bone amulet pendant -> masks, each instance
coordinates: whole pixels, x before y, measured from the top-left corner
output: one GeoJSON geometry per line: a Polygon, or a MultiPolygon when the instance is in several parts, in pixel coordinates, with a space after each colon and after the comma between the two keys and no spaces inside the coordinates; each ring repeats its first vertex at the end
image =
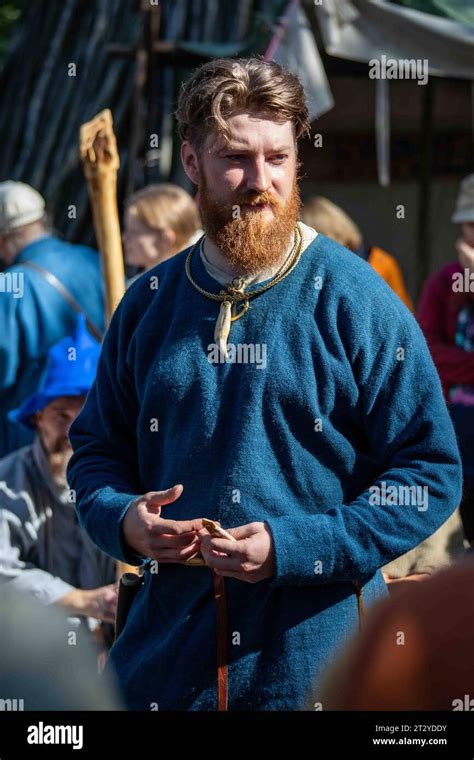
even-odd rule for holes
{"type": "Polygon", "coordinates": [[[224,300],[221,305],[214,332],[214,339],[219,348],[220,352],[226,360],[228,356],[227,345],[227,341],[230,333],[231,323],[231,313],[232,305],[231,301],[224,300]]]}

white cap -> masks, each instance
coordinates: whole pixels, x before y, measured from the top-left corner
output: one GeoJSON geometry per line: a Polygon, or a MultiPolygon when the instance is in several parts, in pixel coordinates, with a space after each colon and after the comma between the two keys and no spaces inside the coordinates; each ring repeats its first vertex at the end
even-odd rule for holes
{"type": "Polygon", "coordinates": [[[0,182],[0,233],[4,233],[30,223],[37,221],[42,218],[45,212],[45,202],[42,196],[30,186],[22,182],[10,181],[0,182]]]}
{"type": "Polygon", "coordinates": [[[474,174],[471,174],[464,179],[461,183],[456,204],[456,208],[451,220],[454,223],[474,222],[474,174]]]}

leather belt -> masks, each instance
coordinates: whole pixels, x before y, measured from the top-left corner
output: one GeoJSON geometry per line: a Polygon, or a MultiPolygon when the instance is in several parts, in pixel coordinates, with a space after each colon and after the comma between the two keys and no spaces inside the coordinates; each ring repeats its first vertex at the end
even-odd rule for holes
{"type": "Polygon", "coordinates": [[[227,611],[225,585],[225,578],[213,572],[214,589],[214,593],[216,605],[217,661],[217,685],[218,711],[227,711],[228,707],[228,676],[227,653],[227,611]]]}
{"type": "MultiPolygon", "coordinates": [[[[216,638],[217,660],[217,697],[218,711],[227,711],[228,707],[228,674],[227,651],[227,608],[225,584],[225,578],[216,574],[215,572],[211,570],[213,578],[214,595],[216,608],[216,638]]],[[[190,566],[207,566],[202,557],[194,557],[186,562],[185,565],[190,566]]]]}
{"type": "MultiPolygon", "coordinates": [[[[228,711],[228,674],[227,651],[227,606],[226,599],[225,578],[216,574],[215,572],[211,570],[213,577],[214,595],[216,607],[216,622],[217,672],[217,693],[218,711],[228,711]]],[[[359,630],[362,630],[364,618],[363,588],[358,580],[352,581],[357,595],[359,624],[359,630]]],[[[188,566],[206,566],[205,560],[197,555],[184,563],[188,566]]]]}

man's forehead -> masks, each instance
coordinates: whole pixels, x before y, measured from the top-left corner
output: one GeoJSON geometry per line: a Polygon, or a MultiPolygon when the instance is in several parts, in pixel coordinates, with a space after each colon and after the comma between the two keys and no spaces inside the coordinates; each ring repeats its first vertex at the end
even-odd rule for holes
{"type": "Polygon", "coordinates": [[[251,114],[238,114],[229,118],[227,123],[230,133],[230,140],[226,139],[222,133],[212,133],[208,136],[206,148],[211,152],[216,153],[226,149],[252,149],[256,147],[263,147],[268,150],[290,150],[294,145],[294,136],[293,125],[291,121],[279,122],[267,115],[251,114]]]}

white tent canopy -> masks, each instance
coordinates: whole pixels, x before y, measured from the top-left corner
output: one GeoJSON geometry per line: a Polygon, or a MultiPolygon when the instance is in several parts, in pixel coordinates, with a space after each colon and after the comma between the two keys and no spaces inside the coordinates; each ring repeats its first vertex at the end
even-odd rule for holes
{"type": "Polygon", "coordinates": [[[429,74],[437,76],[474,79],[474,28],[449,19],[413,10],[381,0],[315,0],[315,7],[326,51],[329,55],[359,62],[368,62],[372,59],[380,59],[382,55],[398,60],[409,59],[428,59],[429,74]]]}

